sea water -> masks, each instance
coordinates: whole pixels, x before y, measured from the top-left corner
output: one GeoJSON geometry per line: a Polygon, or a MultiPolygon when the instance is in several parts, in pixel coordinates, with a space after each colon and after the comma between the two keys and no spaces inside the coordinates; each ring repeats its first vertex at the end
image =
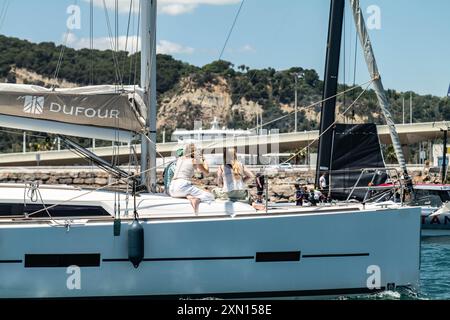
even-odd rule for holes
{"type": "Polygon", "coordinates": [[[450,299],[450,237],[445,237],[441,238],[426,238],[422,240],[421,274],[420,289],[418,295],[419,298],[424,299],[450,299]]]}
{"type": "Polygon", "coordinates": [[[384,292],[376,295],[368,296],[362,296],[355,299],[360,300],[445,300],[450,299],[450,237],[444,237],[440,238],[426,238],[422,239],[420,285],[418,292],[413,292],[408,290],[404,290],[397,292],[384,292]]]}

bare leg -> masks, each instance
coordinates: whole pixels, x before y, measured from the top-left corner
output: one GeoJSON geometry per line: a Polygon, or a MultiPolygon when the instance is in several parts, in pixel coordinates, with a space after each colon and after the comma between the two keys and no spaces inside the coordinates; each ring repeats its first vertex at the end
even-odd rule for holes
{"type": "Polygon", "coordinates": [[[199,209],[200,199],[192,197],[193,196],[188,196],[187,198],[191,203],[192,207],[193,207],[195,215],[196,214],[198,214],[199,209]]]}
{"type": "Polygon", "coordinates": [[[253,203],[252,206],[255,210],[260,211],[266,210],[266,209],[265,205],[257,203],[253,203]]]}

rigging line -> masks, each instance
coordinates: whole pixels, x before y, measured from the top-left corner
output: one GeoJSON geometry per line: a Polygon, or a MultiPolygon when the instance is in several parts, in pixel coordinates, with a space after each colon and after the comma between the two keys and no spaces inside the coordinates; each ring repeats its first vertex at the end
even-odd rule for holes
{"type": "Polygon", "coordinates": [[[105,0],[103,0],[103,4],[105,15],[107,26],[112,55],[115,68],[116,80],[117,83],[121,83],[120,67],[118,62],[114,48],[115,46],[112,31],[111,23],[110,21],[108,8],[105,0]]]}
{"type": "Polygon", "coordinates": [[[157,144],[153,141],[146,135],[142,135],[148,140],[149,143],[158,155],[163,159],[165,158],[157,149],[157,144]]]}
{"type": "Polygon", "coordinates": [[[239,17],[243,7],[245,0],[242,0],[242,1],[238,10],[236,14],[232,25],[230,29],[223,47],[219,57],[219,60],[222,60],[222,58],[227,46],[233,32],[239,17]]]}
{"type": "Polygon", "coordinates": [[[116,51],[118,54],[119,50],[119,15],[118,11],[119,9],[118,0],[115,0],[115,37],[116,51]]]}
{"type": "MultiPolygon", "coordinates": [[[[242,87],[239,91],[236,101],[239,103],[240,99],[241,100],[244,95],[244,87],[242,87]]],[[[288,22],[288,18],[287,20],[286,18],[283,24],[279,24],[277,30],[276,34],[277,33],[281,32],[282,28],[286,26],[288,22]]],[[[257,72],[253,72],[253,73],[248,79],[248,80],[253,86],[253,81],[255,78],[257,74],[257,72]]],[[[257,129],[260,127],[258,126],[254,127],[257,129]]],[[[203,102],[203,99],[202,100],[203,102]]]]}
{"type": "MultiPolygon", "coordinates": [[[[113,150],[112,160],[111,162],[113,167],[117,165],[119,162],[119,158],[120,151],[118,150],[120,147],[118,144],[118,130],[115,130],[115,140],[113,143],[113,150]]],[[[118,203],[119,201],[117,192],[114,192],[114,217],[117,218],[117,212],[119,216],[120,218],[120,211],[118,203]]],[[[115,122],[116,122],[116,127],[118,127],[118,125],[119,119],[117,118],[115,122]]],[[[117,178],[116,180],[115,178],[116,183],[118,182],[117,178]]]]}
{"type": "Polygon", "coordinates": [[[9,0],[4,0],[6,1],[2,2],[2,4],[0,12],[0,21],[2,20],[4,13],[6,5],[8,1],[9,0]]]}
{"type": "Polygon", "coordinates": [[[103,3],[104,9],[108,32],[109,39],[111,50],[113,61],[113,62],[115,69],[116,79],[116,83],[120,83],[120,79],[119,68],[115,50],[115,42],[113,38],[113,34],[110,20],[109,15],[109,13],[105,0],[103,0],[103,3]]]}
{"type": "Polygon", "coordinates": [[[353,84],[354,85],[356,84],[356,80],[357,66],[357,61],[358,43],[358,34],[356,29],[355,31],[355,50],[354,61],[353,84]]]}
{"type": "MultiPolygon", "coordinates": [[[[351,82],[354,69],[352,69],[353,67],[353,58],[356,48],[357,44],[356,42],[353,46],[352,35],[354,30],[356,33],[356,28],[354,24],[350,21],[350,26],[348,36],[348,40],[350,48],[350,51],[348,55],[348,69],[347,67],[348,73],[348,80],[350,84],[351,82]]],[[[358,39],[357,32],[355,35],[357,41],[358,39]]],[[[352,19],[351,14],[350,16],[350,20],[352,19]]],[[[353,80],[353,85],[355,85],[355,83],[353,80]]]]}
{"type": "Polygon", "coordinates": [[[3,5],[2,9],[0,13],[0,30],[1,30],[3,26],[6,19],[8,10],[11,3],[11,1],[10,0],[6,0],[3,5]]]}
{"type": "MultiPolygon", "coordinates": [[[[91,194],[95,192],[105,190],[118,184],[118,182],[113,182],[101,187],[86,192],[61,202],[53,205],[46,209],[51,209],[78,199],[91,194]]],[[[360,87],[367,85],[365,89],[359,96],[344,112],[344,115],[353,106],[368,89],[371,85],[377,78],[374,78],[361,85],[351,88],[343,92],[348,92],[360,87]]],[[[150,168],[142,172],[139,172],[127,178],[129,179],[139,178],[142,173],[148,173],[155,169],[164,167],[164,164],[150,168]]],[[[322,103],[326,101],[337,97],[343,94],[342,92],[330,97],[322,100],[312,104],[305,108],[310,108],[322,103]]],[[[300,154],[312,146],[316,140],[307,147],[303,149],[299,152],[292,158],[287,161],[289,161],[293,159],[300,154]]],[[[204,148],[205,149],[211,148],[213,146],[218,144],[218,141],[216,141],[204,148]]],[[[29,216],[35,215],[44,211],[44,209],[33,212],[29,216]]],[[[326,133],[337,121],[337,120],[328,128],[322,134],[322,135],[326,133]]],[[[263,127],[269,123],[265,123],[260,126],[263,127]]],[[[156,145],[153,141],[150,143],[156,145]]]]}
{"type": "MultiPolygon", "coordinates": [[[[137,78],[137,74],[138,58],[137,51],[139,50],[140,40],[140,33],[142,32],[140,27],[141,21],[141,14],[142,14],[141,10],[141,6],[139,6],[139,11],[137,25],[137,30],[136,45],[135,50],[136,48],[136,53],[134,59],[134,87],[136,87],[137,78]]],[[[142,51],[141,49],[141,53],[142,55],[142,51]]]]}
{"type": "Polygon", "coordinates": [[[94,83],[94,5],[93,0],[90,0],[90,48],[91,52],[90,56],[91,60],[90,71],[90,84],[93,85],[94,83]]]}
{"type": "MultiPolygon", "coordinates": [[[[114,17],[115,21],[115,47],[117,63],[117,68],[119,68],[120,68],[119,57],[120,59],[119,46],[119,4],[118,0],[115,0],[115,9],[114,13],[115,13],[114,17]]],[[[121,82],[116,85],[116,90],[118,90],[120,85],[121,86],[123,87],[123,81],[121,73],[119,69],[120,81],[121,82]]]]}
{"type": "Polygon", "coordinates": [[[125,54],[122,60],[122,75],[125,75],[125,68],[126,58],[128,57],[127,53],[128,47],[128,43],[130,32],[131,21],[133,5],[133,0],[131,0],[130,3],[129,13],[128,17],[127,28],[126,38],[125,45],[125,50],[124,48],[125,54]]]}
{"type": "MultiPolygon", "coordinates": [[[[136,58],[138,49],[136,48],[135,50],[136,39],[132,39],[131,42],[131,46],[129,66],[129,71],[128,69],[129,74],[128,81],[128,85],[132,86],[133,69],[134,61],[136,58]]],[[[132,19],[132,28],[133,32],[134,32],[136,24],[136,14],[133,14],[132,19]]],[[[138,32],[140,31],[136,30],[136,34],[138,34],[138,32]]]]}
{"type": "MultiPolygon", "coordinates": [[[[315,139],[307,146],[288,159],[282,163],[280,164],[284,164],[288,163],[294,159],[299,155],[306,151],[311,147],[313,146],[313,144],[320,140],[322,137],[324,135],[330,130],[334,127],[334,125],[338,123],[338,120],[335,120],[323,133],[319,135],[319,137],[315,139]]],[[[344,115],[351,109],[368,90],[374,81],[375,80],[371,80],[366,87],[351,105],[342,113],[340,114],[344,115]]]]}
{"type": "MultiPolygon", "coordinates": [[[[335,95],[312,104],[304,108],[307,109],[317,106],[315,105],[323,105],[323,102],[336,98],[347,92],[349,92],[355,90],[360,87],[362,87],[366,85],[370,86],[376,79],[374,78],[361,85],[357,86],[355,86],[343,92],[335,94],[335,95]]],[[[261,128],[277,121],[279,121],[295,113],[295,111],[292,111],[286,115],[279,118],[266,123],[260,125],[256,127],[256,129],[261,128]]],[[[218,143],[219,142],[214,142],[209,145],[204,148],[204,149],[208,149],[212,147],[218,143]]],[[[355,104],[357,100],[355,100],[355,101],[348,110],[345,111],[345,113],[355,104]]],[[[241,136],[239,135],[236,137],[238,138],[241,136]]],[[[367,89],[362,92],[364,93],[367,89]]],[[[307,149],[310,147],[309,145],[307,149]]],[[[304,151],[306,150],[301,150],[304,151]]]]}
{"type": "Polygon", "coordinates": [[[56,68],[54,75],[54,78],[55,84],[51,87],[54,88],[56,83],[57,83],[59,74],[61,67],[65,50],[65,44],[67,43],[68,39],[69,32],[68,32],[65,34],[64,43],[61,48],[56,68]]]}
{"type": "MultiPolygon", "coordinates": [[[[135,39],[133,39],[131,40],[131,44],[130,63],[128,73],[128,85],[132,86],[133,76],[133,68],[134,62],[136,58],[138,49],[136,48],[135,47],[135,43],[137,47],[137,38],[140,36],[138,35],[136,37],[136,42],[135,39]]],[[[136,16],[134,13],[133,17],[132,28],[133,32],[134,32],[136,25],[136,16]]],[[[139,31],[140,30],[136,30],[136,34],[138,34],[139,31]]]]}
{"type": "MultiPolygon", "coordinates": [[[[236,14],[233,22],[231,27],[229,31],[226,39],[222,49],[220,53],[219,58],[218,60],[221,61],[222,59],[227,46],[235,27],[243,7],[245,0],[242,0],[242,1],[238,10],[236,14]]],[[[204,99],[207,97],[204,94],[199,104],[201,106],[204,101],[204,99]]],[[[255,75],[256,74],[253,74],[253,78],[255,75]]]]}
{"type": "MultiPolygon", "coordinates": [[[[346,50],[347,42],[346,44],[347,36],[347,32],[346,15],[346,11],[344,7],[343,18],[343,25],[344,29],[343,36],[344,43],[343,48],[343,56],[344,54],[343,61],[343,87],[345,90],[346,82],[346,54],[347,54],[346,50]]],[[[343,98],[343,105],[345,109],[346,101],[346,97],[344,93],[343,98]]]]}
{"type": "MultiPolygon", "coordinates": [[[[40,200],[41,203],[44,209],[43,209],[47,214],[52,222],[56,225],[58,226],[62,226],[66,227],[68,225],[66,224],[62,224],[55,220],[51,215],[44,201],[41,193],[39,189],[39,184],[33,183],[32,183],[28,185],[29,189],[30,188],[29,192],[30,190],[33,194],[35,191],[37,197],[36,201],[40,200]]],[[[24,207],[26,207],[26,202],[24,202],[24,207]]],[[[29,214],[25,214],[25,217],[29,216],[27,215],[29,214]]],[[[33,202],[34,202],[32,198],[31,200],[33,202]]],[[[24,188],[27,188],[27,185],[26,187],[24,188]]]]}
{"type": "Polygon", "coordinates": [[[0,13],[0,30],[3,26],[4,22],[6,19],[7,13],[11,2],[9,1],[11,0],[6,0],[3,4],[2,9],[0,13]]]}
{"type": "MultiPolygon", "coordinates": [[[[48,210],[65,204],[74,201],[83,197],[91,194],[95,192],[105,190],[118,184],[117,182],[113,182],[115,183],[110,183],[104,186],[97,188],[93,190],[86,191],[86,192],[66,200],[48,207],[48,210]]],[[[347,112],[359,99],[368,89],[370,86],[376,79],[375,78],[359,86],[354,87],[346,91],[354,90],[359,87],[367,85],[367,87],[354,102],[345,112],[347,112]]],[[[165,166],[162,163],[161,165],[150,168],[142,172],[138,172],[135,174],[129,177],[129,179],[138,178],[140,177],[142,173],[148,173],[155,169],[162,168],[165,166]]],[[[334,96],[328,98],[313,104],[306,108],[312,107],[318,104],[320,104],[329,99],[335,98],[343,93],[339,93],[334,96]]],[[[203,149],[207,149],[219,143],[219,141],[216,141],[203,149]]],[[[30,214],[29,217],[35,215],[44,211],[45,210],[39,210],[30,214]]],[[[306,148],[301,151],[303,152],[309,148],[314,144],[312,143],[306,148]]],[[[302,152],[298,152],[296,156],[300,154],[302,152]]],[[[327,129],[328,131],[331,127],[327,129]]],[[[322,135],[326,133],[325,131],[322,135]]],[[[261,125],[265,126],[266,124],[261,125]]]]}
{"type": "MultiPolygon", "coordinates": [[[[63,43],[61,49],[57,65],[54,75],[54,79],[55,83],[52,87],[53,90],[58,80],[59,72],[60,72],[63,60],[69,37],[69,36],[71,33],[70,29],[71,28],[67,27],[63,43]]],[[[78,5],[78,0],[74,0],[74,6],[78,5]]]]}
{"type": "MultiPolygon", "coordinates": [[[[239,104],[239,102],[242,98],[244,95],[244,88],[241,88],[239,91],[238,95],[236,95],[237,98],[236,100],[239,104]]],[[[279,32],[281,31],[282,27],[285,27],[288,22],[288,18],[287,20],[286,18],[283,24],[279,24],[277,30],[279,32]]],[[[248,79],[248,80],[251,84],[255,78],[257,74],[257,72],[253,72],[253,73],[248,79]]],[[[204,96],[199,104],[201,105],[205,98],[204,96]]],[[[259,127],[260,126],[256,126],[255,129],[258,129],[259,127]]],[[[287,6],[286,7],[287,9],[287,6]]]]}
{"type": "MultiPolygon", "coordinates": [[[[370,84],[375,80],[373,79],[361,85],[355,86],[353,87],[336,94],[335,95],[309,105],[309,106],[304,107],[304,109],[309,109],[318,105],[322,104],[322,103],[337,97],[344,95],[349,92],[354,91],[358,88],[365,85],[370,84]]],[[[259,125],[257,128],[262,128],[271,124],[277,122],[290,116],[293,114],[295,114],[295,110],[289,112],[285,115],[278,118],[265,123],[259,125]]]]}

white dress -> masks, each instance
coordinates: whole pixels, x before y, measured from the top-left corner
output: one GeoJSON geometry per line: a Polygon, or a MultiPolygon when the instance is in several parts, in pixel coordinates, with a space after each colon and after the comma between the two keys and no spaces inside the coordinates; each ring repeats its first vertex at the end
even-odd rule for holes
{"type": "Polygon", "coordinates": [[[177,162],[175,173],[169,189],[170,195],[175,198],[186,198],[187,196],[191,196],[196,198],[203,202],[210,202],[214,201],[214,196],[210,193],[204,191],[198,188],[192,184],[192,178],[195,172],[194,165],[192,159],[180,158],[177,162]]]}

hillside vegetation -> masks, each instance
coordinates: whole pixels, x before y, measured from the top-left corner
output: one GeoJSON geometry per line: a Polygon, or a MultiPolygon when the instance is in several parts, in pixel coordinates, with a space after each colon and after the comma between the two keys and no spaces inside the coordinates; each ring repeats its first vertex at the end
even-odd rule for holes
{"type": "MultiPolygon", "coordinates": [[[[322,99],[323,83],[316,71],[297,67],[286,70],[264,69],[252,69],[244,65],[236,66],[226,61],[215,61],[200,68],[175,59],[168,55],[157,55],[158,128],[161,132],[164,128],[168,137],[175,128],[192,129],[196,120],[202,120],[205,125],[218,117],[222,125],[232,128],[253,128],[256,123],[256,114],[261,112],[265,123],[284,115],[293,110],[295,89],[294,74],[303,74],[298,81],[298,87],[300,112],[298,125],[300,130],[309,130],[317,128],[320,112],[320,105],[308,109],[304,107],[322,99]]],[[[65,49],[60,71],[56,80],[54,76],[62,47],[50,42],[35,44],[27,41],[0,35],[0,81],[14,83],[27,83],[45,86],[57,85],[62,87],[80,85],[113,84],[117,83],[130,84],[138,83],[140,78],[140,53],[130,55],[126,52],[115,53],[111,51],[65,49]]],[[[412,93],[414,108],[414,122],[424,122],[450,120],[450,99],[428,95],[424,96],[412,93]]],[[[368,121],[383,124],[374,91],[370,90],[365,93],[348,114],[338,117],[339,121],[356,122],[368,121]]],[[[393,114],[397,123],[402,122],[402,97],[409,99],[410,92],[399,92],[389,89],[388,93],[392,106],[393,114]]],[[[1,150],[16,150],[21,143],[22,137],[3,133],[1,150]]],[[[294,129],[294,117],[290,116],[281,121],[270,124],[266,129],[278,129],[284,133],[294,129]]],[[[338,98],[338,110],[341,111],[348,107],[363,90],[359,88],[344,96],[338,98]]],[[[52,148],[46,143],[31,148],[52,148]]],[[[341,85],[340,92],[349,88],[341,85]]]]}

